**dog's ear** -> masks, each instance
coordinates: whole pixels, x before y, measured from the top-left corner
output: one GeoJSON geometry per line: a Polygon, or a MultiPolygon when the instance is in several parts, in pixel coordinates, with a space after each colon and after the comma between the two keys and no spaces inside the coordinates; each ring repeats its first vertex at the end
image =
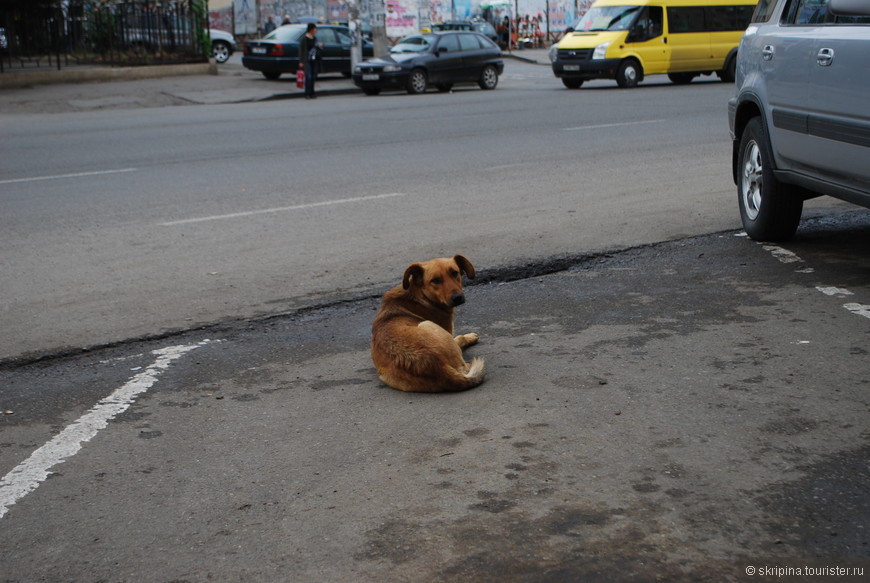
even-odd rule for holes
{"type": "Polygon", "coordinates": [[[457,264],[460,270],[466,274],[469,279],[475,279],[475,269],[473,265],[467,258],[462,255],[456,254],[453,259],[457,264]]]}
{"type": "Polygon", "coordinates": [[[420,263],[413,263],[406,268],[403,278],[403,289],[408,289],[413,278],[415,285],[420,286],[424,283],[424,266],[420,263]]]}

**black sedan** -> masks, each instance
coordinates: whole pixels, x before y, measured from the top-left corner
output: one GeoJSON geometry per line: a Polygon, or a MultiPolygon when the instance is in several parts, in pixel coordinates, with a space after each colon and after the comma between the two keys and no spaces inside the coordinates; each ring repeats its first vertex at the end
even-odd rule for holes
{"type": "MultiPolygon", "coordinates": [[[[267,79],[276,80],[284,73],[295,74],[298,68],[300,39],[306,32],[306,24],[292,24],[282,26],[269,33],[262,39],[251,41],[245,44],[242,60],[244,67],[254,71],[260,71],[267,79]]],[[[348,27],[333,25],[318,25],[316,35],[317,41],[323,44],[323,57],[319,73],[340,73],[349,77],[351,73],[351,49],[354,41],[348,27]]],[[[363,57],[374,55],[371,42],[363,41],[362,50],[363,57]]]]}
{"type": "Polygon", "coordinates": [[[403,39],[390,49],[389,55],[381,58],[367,60],[354,67],[353,82],[369,95],[378,95],[382,90],[403,89],[412,94],[424,93],[431,85],[442,91],[449,91],[455,83],[476,83],[483,89],[494,89],[504,68],[499,47],[484,35],[468,31],[450,31],[411,36],[403,39]]]}

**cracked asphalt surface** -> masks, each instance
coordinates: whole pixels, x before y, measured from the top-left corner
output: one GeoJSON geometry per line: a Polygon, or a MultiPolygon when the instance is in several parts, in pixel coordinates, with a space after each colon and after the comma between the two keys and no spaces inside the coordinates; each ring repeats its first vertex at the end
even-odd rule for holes
{"type": "Polygon", "coordinates": [[[0,528],[0,579],[7,581],[599,581],[729,581],[789,579],[746,576],[748,566],[793,564],[870,566],[866,526],[870,520],[867,431],[868,393],[867,341],[870,321],[853,306],[870,304],[870,277],[866,263],[870,213],[858,211],[809,221],[792,243],[774,248],[728,232],[577,259],[570,265],[540,266],[496,277],[479,265],[479,279],[466,287],[468,302],[457,311],[457,333],[477,331],[482,339],[469,355],[485,357],[489,378],[476,390],[456,394],[424,395],[395,392],[379,383],[368,356],[369,326],[379,303],[375,296],[262,320],[238,323],[0,370],[0,404],[15,414],[0,417],[0,474],[5,475],[52,435],[153,359],[152,350],[174,344],[204,343],[166,371],[153,386],[74,457],[53,469],[50,478],[11,507],[0,528]]]}

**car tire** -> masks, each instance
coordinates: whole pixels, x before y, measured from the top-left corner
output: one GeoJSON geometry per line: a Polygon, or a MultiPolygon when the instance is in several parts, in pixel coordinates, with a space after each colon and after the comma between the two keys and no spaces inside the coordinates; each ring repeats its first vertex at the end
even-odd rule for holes
{"type": "Polygon", "coordinates": [[[499,78],[497,69],[493,65],[488,65],[483,69],[478,82],[479,87],[484,90],[492,90],[497,87],[499,78]]]}
{"type": "Polygon", "coordinates": [[[406,89],[409,94],[421,94],[425,92],[428,86],[428,81],[426,73],[423,69],[418,68],[411,70],[407,83],[406,89]]]}
{"type": "Polygon", "coordinates": [[[760,117],[754,117],[747,124],[742,135],[738,152],[738,201],[742,223],[745,231],[755,241],[783,241],[792,237],[797,229],[802,211],[803,197],[778,181],[774,175],[769,137],[760,117]]]}
{"type": "Polygon", "coordinates": [[[621,62],[616,74],[616,80],[619,87],[624,88],[631,88],[636,87],[643,77],[643,72],[639,62],[632,58],[628,58],[621,62]]]}
{"type": "Polygon", "coordinates": [[[583,85],[584,81],[580,79],[566,78],[562,78],[562,82],[565,87],[569,89],[578,89],[583,85]]]}
{"type": "Polygon", "coordinates": [[[220,64],[227,62],[232,53],[230,45],[223,41],[214,41],[212,45],[212,53],[216,62],[220,64]]]}
{"type": "Polygon", "coordinates": [[[693,73],[669,73],[668,77],[671,82],[677,85],[683,85],[688,84],[692,82],[696,75],[693,73]]]}
{"type": "Polygon", "coordinates": [[[376,96],[380,94],[381,90],[380,88],[374,88],[368,87],[370,88],[363,88],[363,91],[365,95],[370,96],[376,96]]]}
{"type": "Polygon", "coordinates": [[[269,80],[276,80],[280,78],[281,74],[281,72],[271,72],[263,71],[262,73],[265,78],[269,80]]]}

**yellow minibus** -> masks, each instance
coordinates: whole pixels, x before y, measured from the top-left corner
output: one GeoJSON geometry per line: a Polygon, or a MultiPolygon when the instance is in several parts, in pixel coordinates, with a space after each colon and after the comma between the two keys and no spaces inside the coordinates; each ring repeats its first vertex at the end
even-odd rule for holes
{"type": "Polygon", "coordinates": [[[724,82],[733,82],[738,44],[749,22],[758,0],[596,0],[590,8],[549,52],[553,73],[570,89],[578,88],[588,79],[615,79],[619,87],[634,87],[648,74],[666,74],[674,84],[690,83],[694,77],[715,72],[724,82]]]}

